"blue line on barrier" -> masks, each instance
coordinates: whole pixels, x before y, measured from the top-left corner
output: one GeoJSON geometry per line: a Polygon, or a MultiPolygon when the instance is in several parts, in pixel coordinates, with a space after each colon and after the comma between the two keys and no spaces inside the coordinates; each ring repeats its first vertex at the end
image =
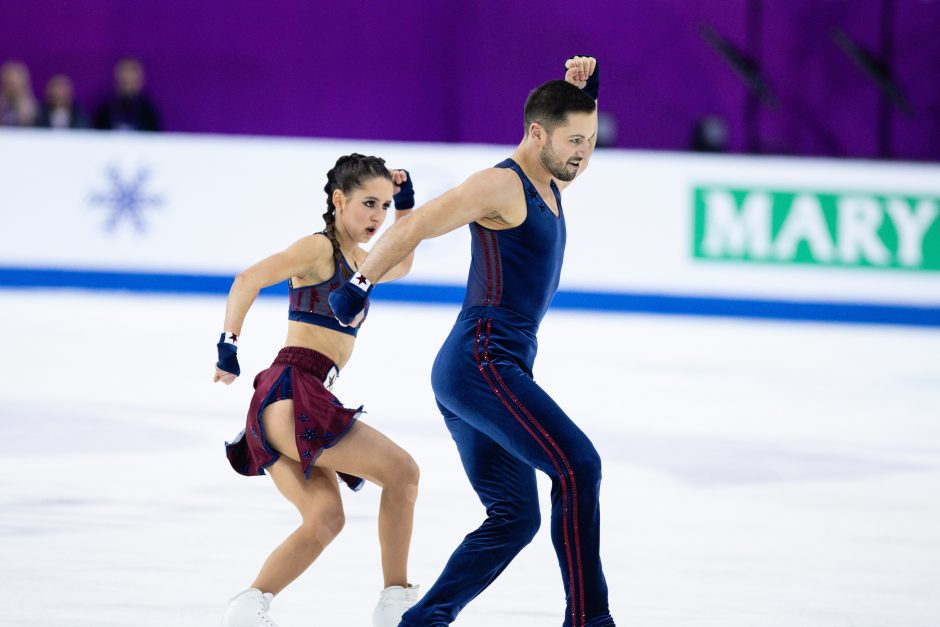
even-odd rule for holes
{"type": "MultiPolygon", "coordinates": [[[[557,293],[552,304],[554,308],[615,312],[628,312],[681,315],[737,317],[766,319],[940,327],[940,307],[851,303],[766,300],[740,298],[578,291],[564,290],[557,293]]],[[[87,271],[53,269],[0,267],[0,288],[67,288],[144,293],[225,295],[232,284],[232,276],[133,272],[87,271]]],[[[465,288],[457,286],[395,282],[381,285],[372,295],[377,300],[453,304],[462,302],[465,288]]],[[[286,282],[262,290],[262,296],[284,296],[287,291],[286,282]]]]}

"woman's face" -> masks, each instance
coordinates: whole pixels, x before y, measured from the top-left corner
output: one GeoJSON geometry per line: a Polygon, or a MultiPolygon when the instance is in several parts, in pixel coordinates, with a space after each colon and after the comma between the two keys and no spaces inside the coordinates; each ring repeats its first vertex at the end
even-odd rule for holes
{"type": "Polygon", "coordinates": [[[347,196],[340,191],[338,197],[334,196],[334,204],[337,208],[337,218],[338,226],[356,243],[366,243],[378,232],[384,221],[391,203],[394,189],[392,181],[383,177],[375,177],[365,181],[347,196]]]}

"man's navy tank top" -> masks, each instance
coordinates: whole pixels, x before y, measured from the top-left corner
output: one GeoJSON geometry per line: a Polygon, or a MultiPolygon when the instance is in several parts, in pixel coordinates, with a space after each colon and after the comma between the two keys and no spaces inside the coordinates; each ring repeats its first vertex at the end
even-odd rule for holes
{"type": "Polygon", "coordinates": [[[491,230],[474,222],[469,225],[472,239],[472,257],[463,309],[481,306],[507,310],[531,322],[536,330],[544,316],[558,287],[566,242],[566,228],[559,190],[552,180],[551,186],[559,213],[556,217],[518,164],[511,159],[506,159],[494,167],[514,169],[521,181],[527,204],[527,214],[521,225],[505,230],[491,230]]]}

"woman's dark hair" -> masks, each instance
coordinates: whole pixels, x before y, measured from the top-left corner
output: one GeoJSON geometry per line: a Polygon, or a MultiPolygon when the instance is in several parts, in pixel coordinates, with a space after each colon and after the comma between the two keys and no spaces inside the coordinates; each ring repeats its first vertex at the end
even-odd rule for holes
{"type": "Polygon", "coordinates": [[[596,108],[596,102],[579,88],[563,80],[552,80],[541,85],[532,91],[526,100],[524,114],[526,134],[533,121],[539,123],[550,133],[558,126],[565,123],[569,113],[593,113],[596,108]]]}
{"type": "Polygon", "coordinates": [[[332,169],[327,174],[327,182],[324,188],[327,195],[327,210],[323,215],[326,226],[324,232],[332,243],[334,259],[339,260],[342,253],[335,231],[335,207],[333,203],[333,194],[336,189],[341,190],[347,196],[369,179],[380,177],[392,180],[391,174],[385,165],[384,159],[354,153],[339,158],[332,169]]]}

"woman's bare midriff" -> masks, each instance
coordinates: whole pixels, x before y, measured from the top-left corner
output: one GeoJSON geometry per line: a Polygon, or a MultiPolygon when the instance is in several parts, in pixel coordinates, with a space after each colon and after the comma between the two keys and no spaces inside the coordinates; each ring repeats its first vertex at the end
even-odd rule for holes
{"type": "Polygon", "coordinates": [[[298,346],[314,350],[330,358],[339,369],[343,368],[350,358],[355,342],[355,337],[323,327],[295,321],[288,321],[288,333],[284,346],[298,346]]]}

